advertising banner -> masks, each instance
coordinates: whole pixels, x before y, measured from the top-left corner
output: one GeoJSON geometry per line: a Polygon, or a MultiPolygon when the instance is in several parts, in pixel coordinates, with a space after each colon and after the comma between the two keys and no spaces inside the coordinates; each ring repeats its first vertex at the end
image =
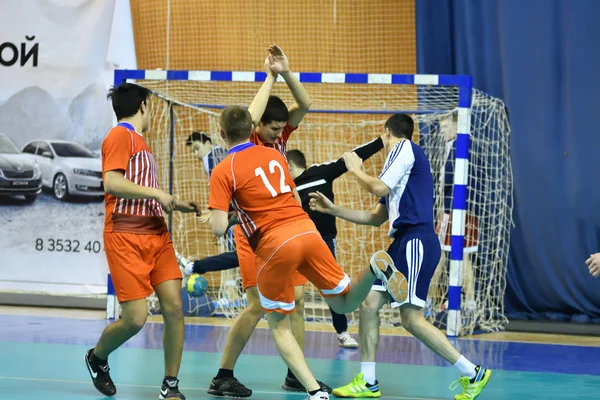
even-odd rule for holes
{"type": "Polygon", "coordinates": [[[0,291],[20,291],[56,294],[93,294],[106,292],[107,268],[103,250],[102,229],[104,221],[104,196],[101,169],[100,146],[113,121],[112,111],[106,97],[105,71],[115,0],[22,0],[3,2],[0,8],[0,291]]]}

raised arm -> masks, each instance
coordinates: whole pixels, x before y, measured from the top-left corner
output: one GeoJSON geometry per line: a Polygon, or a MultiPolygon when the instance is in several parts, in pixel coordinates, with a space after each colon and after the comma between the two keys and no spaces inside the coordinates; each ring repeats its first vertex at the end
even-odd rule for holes
{"type": "Polygon", "coordinates": [[[308,194],[311,198],[309,204],[311,210],[329,214],[342,219],[361,225],[376,226],[380,226],[388,220],[388,214],[385,205],[378,203],[373,210],[353,210],[333,204],[328,198],[318,191],[308,194]]]}
{"type": "MultiPolygon", "coordinates": [[[[310,167],[309,170],[314,168],[318,169],[317,174],[331,181],[336,179],[348,171],[343,158],[340,158],[334,162],[326,163],[310,167]]],[[[358,157],[364,161],[368,159],[384,147],[381,137],[378,138],[360,146],[353,150],[358,156],[358,157]]]]}
{"type": "Polygon", "coordinates": [[[301,83],[291,71],[289,67],[289,62],[287,57],[279,46],[275,45],[271,45],[268,50],[274,61],[271,67],[275,72],[281,75],[284,79],[291,92],[295,102],[289,109],[289,115],[288,124],[293,127],[297,127],[310,108],[312,100],[304,87],[301,83]]]}
{"type": "Polygon", "coordinates": [[[365,161],[378,152],[383,148],[383,141],[380,135],[378,138],[360,146],[354,149],[354,151],[362,161],[365,161]]]}
{"type": "Polygon", "coordinates": [[[267,74],[265,81],[257,93],[248,109],[252,117],[252,120],[255,127],[259,124],[266,107],[273,86],[277,77],[277,73],[274,72],[272,68],[273,62],[273,56],[269,55],[265,60],[264,69],[267,74]]]}

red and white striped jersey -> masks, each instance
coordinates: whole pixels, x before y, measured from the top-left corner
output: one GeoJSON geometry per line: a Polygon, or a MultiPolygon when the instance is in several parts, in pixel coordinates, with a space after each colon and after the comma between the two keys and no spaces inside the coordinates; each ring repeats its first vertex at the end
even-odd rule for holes
{"type": "Polygon", "coordinates": [[[258,146],[262,146],[272,148],[276,150],[286,159],[286,149],[287,143],[293,131],[297,130],[297,127],[293,127],[287,123],[282,132],[282,136],[273,143],[263,143],[256,132],[253,132],[250,137],[249,141],[254,144],[258,146]]]}
{"type": "MultiPolygon", "coordinates": [[[[111,129],[105,138],[102,145],[102,164],[103,176],[107,171],[118,170],[124,171],[124,177],[137,185],[149,187],[158,188],[158,172],[156,163],[153,155],[142,135],[135,131],[132,125],[125,123],[120,123],[111,129]]],[[[162,208],[156,200],[148,199],[130,199],[120,198],[106,193],[105,198],[106,215],[105,222],[105,232],[113,232],[113,214],[121,219],[126,216],[131,216],[138,220],[143,217],[163,218],[162,208]]],[[[140,234],[144,231],[144,227],[140,226],[140,234]]]]}

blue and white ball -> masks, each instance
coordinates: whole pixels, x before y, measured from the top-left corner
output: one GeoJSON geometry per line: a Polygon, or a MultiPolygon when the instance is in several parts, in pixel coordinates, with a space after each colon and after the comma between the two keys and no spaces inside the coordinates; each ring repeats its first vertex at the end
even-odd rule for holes
{"type": "Polygon", "coordinates": [[[190,297],[198,297],[203,296],[206,292],[208,288],[208,282],[204,277],[199,274],[191,274],[187,281],[187,291],[190,297]]]}

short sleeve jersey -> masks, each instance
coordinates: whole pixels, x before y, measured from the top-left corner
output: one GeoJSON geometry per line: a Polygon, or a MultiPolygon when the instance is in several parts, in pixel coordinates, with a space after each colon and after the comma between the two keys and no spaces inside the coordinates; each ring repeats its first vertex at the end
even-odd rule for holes
{"type": "Polygon", "coordinates": [[[254,144],[258,146],[262,146],[272,148],[276,150],[283,155],[284,158],[286,158],[286,151],[287,143],[291,135],[297,128],[290,125],[287,123],[282,132],[282,136],[273,143],[263,143],[256,132],[253,132],[251,136],[249,141],[254,144]]]}
{"type": "Polygon", "coordinates": [[[393,238],[396,231],[419,227],[423,227],[433,230],[433,205],[434,199],[433,178],[431,173],[429,160],[421,147],[409,140],[403,140],[394,147],[387,156],[385,164],[379,178],[390,190],[387,196],[381,199],[380,203],[385,204],[388,211],[390,227],[388,236],[393,238]]]}
{"type": "MultiPolygon", "coordinates": [[[[122,170],[125,178],[138,185],[154,188],[158,188],[158,176],[156,163],[152,153],[141,134],[135,131],[134,127],[127,123],[120,123],[109,131],[102,144],[102,166],[103,178],[107,171],[122,170]]],[[[146,199],[130,199],[120,198],[107,193],[105,197],[105,232],[113,232],[113,215],[119,214],[138,217],[156,217],[162,219],[163,215],[161,206],[156,200],[146,199]]]]}
{"type": "Polygon", "coordinates": [[[308,215],[296,200],[293,193],[295,186],[292,178],[288,170],[285,158],[276,150],[247,142],[231,148],[228,155],[220,164],[215,167],[211,176],[210,185],[209,208],[228,212],[230,202],[235,210],[240,225],[246,237],[250,238],[258,231],[263,233],[269,230],[300,219],[309,219],[308,215]]]}

